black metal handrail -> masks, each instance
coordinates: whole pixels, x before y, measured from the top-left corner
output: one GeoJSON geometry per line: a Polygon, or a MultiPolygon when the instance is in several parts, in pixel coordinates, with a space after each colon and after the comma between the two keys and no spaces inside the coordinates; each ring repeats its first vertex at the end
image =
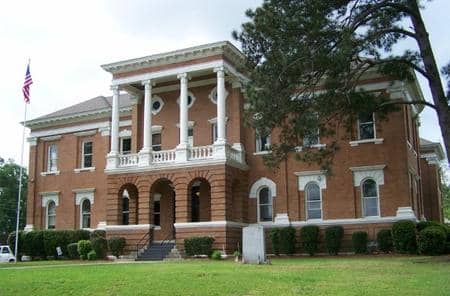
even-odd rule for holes
{"type": "Polygon", "coordinates": [[[164,259],[163,256],[163,252],[164,246],[168,244],[171,240],[172,242],[173,234],[174,233],[171,233],[167,235],[166,236],[161,242],[160,245],[160,255],[162,259],[164,259]]]}
{"type": "Polygon", "coordinates": [[[136,258],[139,254],[139,250],[146,245],[148,246],[149,242],[153,240],[153,228],[150,228],[148,232],[139,240],[136,246],[136,258]]]}

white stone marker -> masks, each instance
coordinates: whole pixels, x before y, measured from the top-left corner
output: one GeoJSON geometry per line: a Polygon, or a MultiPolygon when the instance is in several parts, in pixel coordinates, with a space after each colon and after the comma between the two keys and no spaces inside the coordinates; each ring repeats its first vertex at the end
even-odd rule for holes
{"type": "Polygon", "coordinates": [[[264,234],[264,228],[260,225],[254,225],[243,228],[243,262],[248,263],[257,264],[266,263],[265,245],[264,234]]]}

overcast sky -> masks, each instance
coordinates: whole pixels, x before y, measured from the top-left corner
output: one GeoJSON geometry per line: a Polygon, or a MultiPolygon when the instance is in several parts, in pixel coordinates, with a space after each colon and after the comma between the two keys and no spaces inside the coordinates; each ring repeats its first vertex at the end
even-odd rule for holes
{"type": "MultiPolygon", "coordinates": [[[[246,20],[244,13],[246,9],[258,6],[263,1],[257,0],[230,0],[226,1],[212,0],[158,0],[49,1],[45,0],[35,1],[3,1],[0,12],[0,102],[0,134],[2,141],[0,145],[0,157],[5,159],[12,158],[19,162],[22,130],[20,122],[23,118],[23,100],[21,92],[27,61],[31,58],[31,70],[34,83],[31,88],[31,103],[28,109],[29,119],[46,114],[99,95],[110,95],[110,75],[100,68],[101,64],[223,40],[230,40],[238,46],[231,38],[231,30],[239,28],[241,23],[246,20]]],[[[450,59],[450,37],[448,29],[448,13],[450,9],[450,0],[436,0],[427,4],[423,14],[430,36],[438,64],[443,67],[450,59]]],[[[439,128],[434,112],[427,107],[421,114],[420,136],[433,141],[441,141],[439,128]]],[[[420,80],[425,97],[430,98],[428,86],[420,80]]],[[[25,165],[29,155],[25,153],[25,165]]]]}

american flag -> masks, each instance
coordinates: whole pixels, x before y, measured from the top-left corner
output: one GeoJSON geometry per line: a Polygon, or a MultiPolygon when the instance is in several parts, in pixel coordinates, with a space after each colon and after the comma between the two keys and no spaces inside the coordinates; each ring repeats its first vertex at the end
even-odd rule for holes
{"type": "Polygon", "coordinates": [[[33,83],[30,71],[30,65],[28,64],[26,72],[24,84],[22,90],[23,90],[24,100],[27,103],[29,103],[30,99],[30,85],[33,83]]]}

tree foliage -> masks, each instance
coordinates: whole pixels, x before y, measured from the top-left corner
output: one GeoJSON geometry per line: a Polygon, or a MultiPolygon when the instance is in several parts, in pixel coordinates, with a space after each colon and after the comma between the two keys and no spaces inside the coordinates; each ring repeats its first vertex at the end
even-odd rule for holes
{"type": "MultiPolygon", "coordinates": [[[[5,243],[8,235],[10,232],[15,231],[16,225],[16,216],[17,200],[19,184],[19,180],[20,166],[16,164],[11,160],[5,162],[0,160],[0,243],[5,243]]],[[[21,213],[19,226],[22,230],[25,225],[26,209],[25,210],[26,202],[28,177],[25,168],[23,171],[21,201],[21,213]]]]}
{"type": "MultiPolygon", "coordinates": [[[[361,81],[381,74],[397,80],[412,81],[416,72],[428,79],[433,96],[433,104],[425,102],[412,102],[416,104],[426,104],[437,109],[443,136],[448,153],[450,136],[450,112],[425,28],[420,13],[418,0],[332,0],[326,1],[304,0],[265,0],[261,7],[245,12],[251,20],[243,24],[240,32],[234,31],[233,35],[241,44],[248,61],[245,67],[250,79],[246,87],[249,123],[263,135],[275,130],[279,131],[279,142],[272,146],[272,153],[266,159],[267,164],[276,165],[298,146],[303,146],[302,152],[296,154],[299,160],[317,163],[326,169],[331,162],[339,140],[351,137],[356,119],[362,114],[371,114],[375,112],[377,120],[385,120],[389,112],[398,110],[398,102],[393,101],[386,92],[370,92],[361,88],[361,81]],[[324,150],[310,149],[303,139],[315,134],[319,129],[321,137],[326,137],[331,141],[324,150]],[[411,38],[418,42],[418,50],[407,50],[400,54],[394,54],[393,47],[405,38],[411,38]]],[[[450,76],[450,65],[443,69],[443,74],[450,76]]]]}

